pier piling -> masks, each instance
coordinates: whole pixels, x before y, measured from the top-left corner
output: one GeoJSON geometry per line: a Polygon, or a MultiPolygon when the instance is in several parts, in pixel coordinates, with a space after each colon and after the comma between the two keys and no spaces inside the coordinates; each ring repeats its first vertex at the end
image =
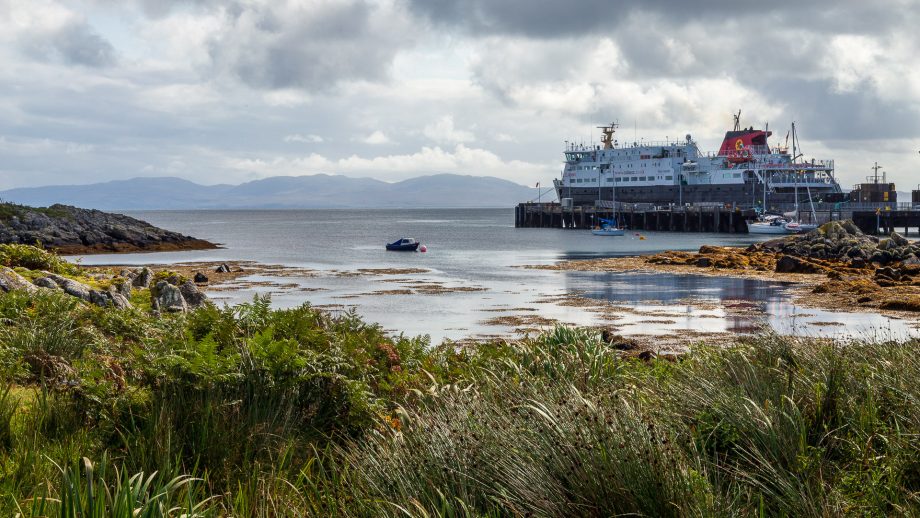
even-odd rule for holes
{"type": "MultiPolygon", "coordinates": [[[[672,231],[697,232],[747,233],[746,221],[755,219],[757,215],[753,209],[742,209],[723,206],[675,206],[657,207],[649,205],[619,204],[615,207],[609,202],[591,206],[562,207],[559,203],[522,203],[514,208],[515,227],[528,228],[548,228],[587,229],[597,224],[600,218],[610,219],[615,216],[619,223],[629,229],[639,231],[672,231]]],[[[881,208],[856,205],[827,204],[815,211],[815,222],[819,224],[834,220],[852,220],[863,232],[871,234],[886,234],[898,229],[904,229],[905,235],[914,227],[920,234],[920,204],[916,208],[911,204],[893,204],[881,208]]],[[[806,221],[811,221],[810,214],[806,221]]]]}

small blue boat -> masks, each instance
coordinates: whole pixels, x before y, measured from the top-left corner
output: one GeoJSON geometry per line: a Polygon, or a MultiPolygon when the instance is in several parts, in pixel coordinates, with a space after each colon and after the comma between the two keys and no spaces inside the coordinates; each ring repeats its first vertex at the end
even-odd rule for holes
{"type": "Polygon", "coordinates": [[[418,248],[420,243],[416,239],[412,238],[402,238],[394,242],[386,244],[386,250],[391,251],[416,251],[418,248]]]}

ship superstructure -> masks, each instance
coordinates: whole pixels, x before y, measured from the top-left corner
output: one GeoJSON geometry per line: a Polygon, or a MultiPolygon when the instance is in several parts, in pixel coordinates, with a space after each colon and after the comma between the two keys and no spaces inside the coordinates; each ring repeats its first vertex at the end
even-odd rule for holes
{"type": "Polygon", "coordinates": [[[564,153],[565,160],[561,178],[554,181],[559,200],[571,199],[574,205],[592,205],[598,202],[647,203],[657,205],[689,204],[726,205],[767,209],[811,200],[818,201],[830,193],[840,193],[841,189],[834,177],[834,160],[802,160],[794,148],[791,154],[787,146],[769,146],[768,139],[773,133],[765,129],[740,128],[740,112],[735,117],[735,129],[727,132],[717,153],[703,154],[690,135],[679,141],[621,143],[615,138],[617,123],[601,126],[601,144],[594,147],[567,143],[564,153]]]}

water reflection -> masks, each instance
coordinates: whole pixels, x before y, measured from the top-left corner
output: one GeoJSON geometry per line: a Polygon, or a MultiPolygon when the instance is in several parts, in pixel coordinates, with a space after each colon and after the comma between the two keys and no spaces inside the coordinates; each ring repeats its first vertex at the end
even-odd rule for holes
{"type": "Polygon", "coordinates": [[[846,338],[875,336],[880,333],[893,338],[916,336],[919,332],[907,321],[874,313],[835,311],[800,307],[793,303],[791,290],[794,284],[756,279],[661,273],[616,272],[568,272],[566,276],[566,287],[570,293],[621,305],[634,313],[620,321],[625,333],[679,332],[683,330],[714,332],[755,333],[766,328],[787,335],[846,338]],[[671,321],[649,321],[648,316],[664,315],[671,321]]]}
{"type": "Polygon", "coordinates": [[[697,275],[681,275],[650,273],[622,272],[572,272],[567,277],[567,286],[570,291],[583,291],[587,297],[615,302],[633,302],[653,300],[665,303],[688,299],[720,301],[733,300],[756,302],[761,304],[751,305],[749,309],[765,309],[765,302],[782,302],[788,295],[789,283],[774,282],[757,279],[717,277],[697,275]]]}

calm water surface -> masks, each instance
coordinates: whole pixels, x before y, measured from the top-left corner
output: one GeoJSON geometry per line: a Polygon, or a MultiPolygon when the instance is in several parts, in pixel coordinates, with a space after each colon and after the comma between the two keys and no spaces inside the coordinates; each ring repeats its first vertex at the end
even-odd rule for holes
{"type": "Polygon", "coordinates": [[[271,293],[275,306],[286,307],[302,304],[354,306],[361,315],[391,330],[411,334],[430,334],[432,341],[508,333],[511,328],[486,321],[505,314],[528,312],[574,324],[595,324],[604,320],[594,311],[547,302],[549,298],[575,293],[614,303],[624,311],[613,322],[624,334],[751,331],[764,324],[784,333],[835,336],[881,333],[903,335],[913,332],[909,322],[866,313],[842,313],[799,308],[789,303],[789,286],[773,282],[688,275],[543,271],[517,268],[527,264],[550,264],[560,260],[645,254],[666,250],[696,250],[703,244],[742,246],[764,239],[747,235],[653,232],[611,238],[597,237],[586,231],[513,228],[513,209],[471,210],[422,210],[147,211],[128,213],[155,225],[223,244],[226,249],[205,251],[83,256],[83,264],[143,264],[198,261],[245,260],[318,270],[318,275],[300,278],[250,277],[236,289],[212,294],[216,299],[234,303],[249,300],[256,293],[271,293]],[[403,288],[412,282],[439,283],[446,287],[473,287],[481,291],[427,295],[374,295],[375,291],[403,288]],[[404,236],[417,238],[429,248],[427,253],[386,253],[384,243],[404,236]],[[361,268],[425,268],[427,273],[403,275],[343,276],[338,273],[361,268]],[[729,301],[732,309],[687,303],[688,299],[706,302],[729,301]]]}

